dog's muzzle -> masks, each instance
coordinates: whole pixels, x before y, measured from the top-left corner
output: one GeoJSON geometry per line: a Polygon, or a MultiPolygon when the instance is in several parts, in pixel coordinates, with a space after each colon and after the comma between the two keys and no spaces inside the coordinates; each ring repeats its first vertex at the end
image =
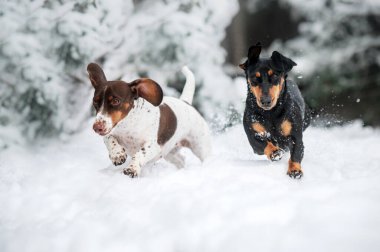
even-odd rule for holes
{"type": "Polygon", "coordinates": [[[102,136],[106,135],[108,132],[108,130],[107,130],[105,121],[96,121],[93,125],[93,130],[98,134],[102,136]]]}

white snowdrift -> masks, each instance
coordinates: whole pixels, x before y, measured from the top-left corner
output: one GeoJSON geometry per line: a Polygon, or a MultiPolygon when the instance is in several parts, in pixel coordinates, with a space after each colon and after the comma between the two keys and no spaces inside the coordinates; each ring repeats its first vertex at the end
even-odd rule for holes
{"type": "Polygon", "coordinates": [[[305,138],[306,151],[303,164],[305,175],[302,180],[292,180],[285,175],[288,157],[278,163],[271,163],[264,158],[253,154],[240,124],[214,139],[214,155],[203,165],[187,150],[187,168],[178,170],[164,161],[144,170],[143,176],[137,179],[131,179],[121,174],[120,169],[109,165],[108,155],[101,139],[88,129],[68,143],[57,143],[44,146],[32,146],[28,149],[12,148],[0,154],[0,251],[164,251],[378,251],[380,247],[380,154],[380,131],[354,124],[349,126],[327,129],[311,128],[306,131],[305,138]]]}

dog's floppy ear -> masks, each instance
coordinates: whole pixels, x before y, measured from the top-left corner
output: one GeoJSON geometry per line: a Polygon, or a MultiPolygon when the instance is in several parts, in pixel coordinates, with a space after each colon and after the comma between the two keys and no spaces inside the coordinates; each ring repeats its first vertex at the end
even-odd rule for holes
{"type": "Polygon", "coordinates": [[[248,66],[248,65],[252,65],[256,63],[258,61],[261,51],[262,47],[260,42],[259,42],[255,45],[250,47],[248,51],[248,56],[247,60],[244,63],[239,65],[240,68],[244,70],[246,70],[248,66]]]}
{"type": "Polygon", "coordinates": [[[275,50],[272,54],[271,59],[272,62],[271,63],[273,69],[278,71],[286,73],[290,71],[293,67],[294,66],[298,65],[297,64],[289,58],[286,57],[276,51],[275,50]]]}
{"type": "Polygon", "coordinates": [[[105,83],[106,82],[107,82],[105,75],[101,67],[95,63],[90,63],[87,67],[87,71],[89,75],[89,78],[94,88],[96,88],[105,83]]]}
{"type": "Polygon", "coordinates": [[[146,78],[143,78],[135,80],[129,84],[136,98],[140,97],[146,100],[155,106],[157,106],[161,104],[163,97],[163,92],[160,86],[154,81],[150,79],[146,78]]]}

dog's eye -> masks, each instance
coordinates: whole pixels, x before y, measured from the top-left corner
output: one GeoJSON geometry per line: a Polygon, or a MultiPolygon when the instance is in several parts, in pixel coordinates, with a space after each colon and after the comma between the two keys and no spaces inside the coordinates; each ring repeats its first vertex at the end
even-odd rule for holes
{"type": "Polygon", "coordinates": [[[120,104],[120,99],[116,98],[115,98],[111,100],[111,104],[112,106],[116,106],[120,104]]]}

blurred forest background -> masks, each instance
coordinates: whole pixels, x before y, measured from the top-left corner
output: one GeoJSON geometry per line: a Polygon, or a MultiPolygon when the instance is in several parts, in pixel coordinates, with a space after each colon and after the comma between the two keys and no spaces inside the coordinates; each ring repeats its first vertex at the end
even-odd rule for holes
{"type": "Polygon", "coordinates": [[[195,73],[197,84],[195,105],[217,131],[240,122],[245,100],[246,86],[242,71],[236,66],[244,60],[249,46],[259,41],[265,46],[264,57],[276,49],[299,64],[290,77],[298,82],[308,103],[327,124],[342,123],[359,119],[366,125],[379,126],[380,120],[380,0],[234,0],[217,1],[211,0],[113,0],[109,1],[91,0],[1,0],[0,5],[0,128],[0,149],[15,143],[27,143],[42,137],[58,137],[62,139],[81,130],[92,115],[91,104],[93,90],[87,78],[86,67],[89,62],[97,62],[102,65],[108,78],[130,81],[136,78],[149,76],[162,85],[166,95],[178,95],[183,86],[184,78],[179,71],[186,63],[195,73]]]}

